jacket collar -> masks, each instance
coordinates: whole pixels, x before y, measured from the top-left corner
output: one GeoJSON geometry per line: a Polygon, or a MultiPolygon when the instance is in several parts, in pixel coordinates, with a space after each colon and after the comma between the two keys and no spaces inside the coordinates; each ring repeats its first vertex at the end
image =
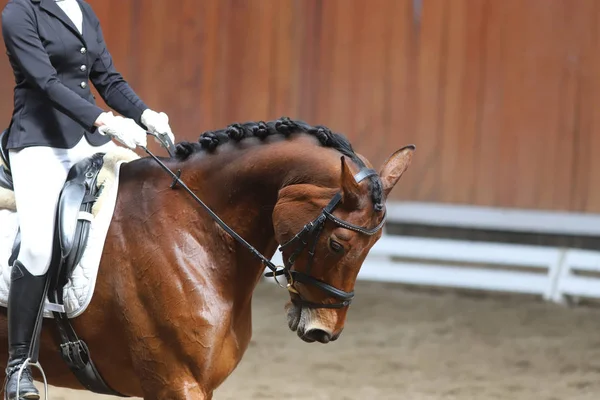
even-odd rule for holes
{"type": "MultiPolygon", "coordinates": [[[[85,43],[85,40],[82,35],[79,31],[75,26],[71,20],[64,12],[56,3],[55,0],[30,0],[34,3],[40,3],[40,8],[51,14],[60,20],[64,24],[79,38],[85,43]]],[[[85,23],[85,17],[84,20],[85,23]]]]}

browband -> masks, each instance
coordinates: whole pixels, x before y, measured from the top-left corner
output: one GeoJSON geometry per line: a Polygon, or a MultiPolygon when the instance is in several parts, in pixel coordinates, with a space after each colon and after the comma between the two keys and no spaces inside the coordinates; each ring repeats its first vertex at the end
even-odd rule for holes
{"type": "Polygon", "coordinates": [[[354,177],[354,178],[358,184],[359,183],[366,178],[373,176],[378,175],[378,174],[374,169],[366,168],[362,168],[354,177]]]}

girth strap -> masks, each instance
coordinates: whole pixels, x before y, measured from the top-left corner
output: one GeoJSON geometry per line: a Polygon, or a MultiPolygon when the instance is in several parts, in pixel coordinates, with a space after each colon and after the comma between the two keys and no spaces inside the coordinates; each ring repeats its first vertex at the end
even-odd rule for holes
{"type": "Polygon", "coordinates": [[[83,340],[79,339],[70,322],[66,315],[62,313],[55,312],[53,313],[61,340],[60,349],[62,358],[67,364],[71,371],[85,388],[94,393],[110,395],[118,397],[131,397],[122,394],[112,389],[103,379],[92,360],[90,354],[87,344],[83,340]]]}

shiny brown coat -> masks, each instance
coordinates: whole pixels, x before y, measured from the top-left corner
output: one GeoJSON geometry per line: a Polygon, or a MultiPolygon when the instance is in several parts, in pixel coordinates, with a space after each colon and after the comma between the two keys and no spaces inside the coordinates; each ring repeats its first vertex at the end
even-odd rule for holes
{"type": "MultiPolygon", "coordinates": [[[[115,214],[108,233],[94,296],[86,312],[72,322],[80,337],[88,343],[93,360],[109,385],[122,393],[147,399],[211,399],[213,391],[229,376],[241,359],[251,339],[251,303],[253,291],[264,271],[262,264],[228,235],[182,190],[170,190],[171,178],[149,157],[123,165],[115,214]]],[[[352,176],[359,169],[336,150],[321,146],[312,136],[301,134],[286,138],[269,138],[262,143],[253,138],[219,146],[213,154],[199,152],[182,161],[171,159],[164,161],[174,171],[182,169],[182,180],[231,227],[266,256],[271,257],[279,244],[317,215],[336,191],[342,190],[345,199],[334,215],[354,224],[367,227],[377,226],[382,213],[373,211],[366,183],[356,184],[352,176]]],[[[368,252],[382,233],[369,237],[327,224],[318,244],[312,274],[344,290],[352,290],[360,267],[368,252]],[[343,252],[331,252],[332,239],[343,246],[343,252]]],[[[289,325],[305,341],[312,341],[307,332],[317,329],[327,332],[334,341],[343,329],[348,308],[336,310],[306,310],[288,302],[286,306],[289,325]]],[[[51,385],[81,388],[59,355],[53,321],[44,320],[40,360],[51,385]]],[[[385,195],[389,194],[410,163],[414,147],[406,147],[392,154],[379,171],[385,195]]],[[[0,315],[0,352],[7,354],[6,313],[0,315]]],[[[326,301],[322,293],[298,284],[301,295],[314,301],[326,301]]],[[[302,266],[302,256],[296,264],[302,266]]]]}

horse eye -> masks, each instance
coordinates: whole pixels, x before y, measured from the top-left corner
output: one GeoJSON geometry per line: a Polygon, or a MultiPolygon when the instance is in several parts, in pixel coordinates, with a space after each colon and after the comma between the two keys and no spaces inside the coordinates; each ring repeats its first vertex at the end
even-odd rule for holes
{"type": "Polygon", "coordinates": [[[330,240],[329,245],[332,251],[336,253],[340,253],[344,251],[344,247],[339,243],[333,240],[330,240]]]}

